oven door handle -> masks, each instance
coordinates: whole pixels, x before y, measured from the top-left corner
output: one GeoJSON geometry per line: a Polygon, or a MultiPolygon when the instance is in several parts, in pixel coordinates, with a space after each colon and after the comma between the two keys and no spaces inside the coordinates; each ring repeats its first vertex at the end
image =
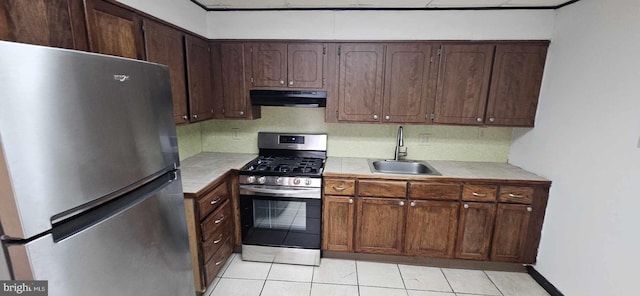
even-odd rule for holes
{"type": "Polygon", "coordinates": [[[276,189],[260,187],[246,186],[240,186],[240,195],[254,195],[277,197],[303,198],[310,199],[321,199],[321,188],[290,189],[276,189]]]}

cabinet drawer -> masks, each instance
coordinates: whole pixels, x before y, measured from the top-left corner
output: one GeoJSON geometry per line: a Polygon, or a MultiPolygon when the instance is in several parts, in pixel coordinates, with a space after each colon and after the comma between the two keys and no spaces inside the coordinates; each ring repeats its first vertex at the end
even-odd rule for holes
{"type": "Polygon", "coordinates": [[[415,199],[449,200],[459,200],[462,190],[461,184],[449,183],[425,182],[410,182],[409,193],[409,197],[415,199]]]}
{"type": "Polygon", "coordinates": [[[531,204],[533,200],[534,188],[527,186],[501,186],[500,190],[499,201],[501,202],[518,203],[527,204],[531,204]]]}
{"type": "Polygon", "coordinates": [[[355,180],[331,179],[324,179],[324,194],[331,195],[346,195],[351,196],[355,194],[355,180]]]}
{"type": "Polygon", "coordinates": [[[232,239],[227,239],[219,249],[209,261],[204,264],[205,276],[205,286],[209,286],[223,266],[226,261],[232,253],[232,239]]]}
{"type": "Polygon", "coordinates": [[[227,221],[222,224],[210,237],[207,241],[201,243],[201,248],[203,253],[204,261],[206,262],[210,260],[217,250],[218,251],[225,241],[231,237],[231,233],[229,225],[231,223],[227,221]]]}
{"type": "Polygon", "coordinates": [[[216,231],[220,229],[226,221],[231,219],[231,207],[229,201],[225,201],[219,208],[210,215],[201,223],[202,241],[205,242],[211,238],[216,231]]]}
{"type": "Polygon", "coordinates": [[[406,198],[407,190],[407,182],[403,181],[388,181],[366,180],[358,180],[358,196],[386,197],[406,198]]]}
{"type": "Polygon", "coordinates": [[[229,193],[227,184],[226,182],[221,184],[208,193],[198,200],[198,205],[200,217],[203,218],[207,216],[219,206],[225,202],[229,197],[229,193]]]}
{"type": "Polygon", "coordinates": [[[466,184],[463,189],[462,200],[469,201],[485,201],[489,202],[492,201],[496,201],[497,189],[497,185],[480,185],[466,184]]]}

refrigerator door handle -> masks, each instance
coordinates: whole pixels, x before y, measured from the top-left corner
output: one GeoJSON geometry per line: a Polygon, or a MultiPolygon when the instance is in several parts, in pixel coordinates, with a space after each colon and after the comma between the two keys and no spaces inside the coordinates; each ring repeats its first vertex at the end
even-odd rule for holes
{"type": "Polygon", "coordinates": [[[51,231],[54,242],[59,242],[71,236],[76,233],[80,232],[134,206],[153,196],[157,192],[161,190],[178,178],[178,172],[173,171],[159,177],[156,179],[126,194],[119,198],[112,200],[92,209],[54,224],[51,231]]]}

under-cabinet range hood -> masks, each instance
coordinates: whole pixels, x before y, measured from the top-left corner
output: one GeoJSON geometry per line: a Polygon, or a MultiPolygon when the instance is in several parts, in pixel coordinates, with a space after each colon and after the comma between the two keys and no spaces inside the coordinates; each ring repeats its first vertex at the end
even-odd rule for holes
{"type": "Polygon", "coordinates": [[[311,91],[289,90],[251,90],[250,94],[252,105],[257,106],[277,106],[300,107],[326,107],[326,102],[327,92],[323,91],[309,90],[311,91]]]}

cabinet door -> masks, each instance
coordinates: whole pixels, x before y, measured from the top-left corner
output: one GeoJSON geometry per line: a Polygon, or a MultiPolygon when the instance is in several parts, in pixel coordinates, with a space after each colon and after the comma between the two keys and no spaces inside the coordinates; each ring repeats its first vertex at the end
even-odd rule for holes
{"type": "Polygon", "coordinates": [[[427,110],[429,101],[429,87],[430,81],[437,75],[432,75],[430,70],[432,51],[432,44],[424,44],[414,43],[412,44],[389,44],[386,49],[385,68],[384,96],[383,103],[383,122],[415,122],[417,123],[430,121],[430,111],[427,110]]]}
{"type": "Polygon", "coordinates": [[[496,209],[496,205],[492,203],[465,202],[460,210],[460,215],[455,256],[456,258],[467,259],[485,260],[488,259],[489,249],[495,216],[496,209]]]}
{"type": "Polygon", "coordinates": [[[118,56],[135,59],[144,59],[144,50],[141,18],[135,13],[105,1],[99,0],[86,0],[86,13],[88,28],[90,49],[94,52],[110,55],[118,56]]]}
{"type": "Polygon", "coordinates": [[[406,200],[398,199],[362,197],[357,199],[356,239],[355,246],[355,251],[359,252],[385,254],[401,254],[403,249],[402,244],[404,237],[404,229],[406,200]]]}
{"type": "Polygon", "coordinates": [[[536,45],[497,45],[496,50],[491,85],[488,102],[485,123],[491,125],[522,126],[533,127],[544,67],[547,49],[547,45],[534,44],[536,45]]]}
{"type": "Polygon", "coordinates": [[[411,200],[407,212],[405,253],[410,255],[446,258],[452,258],[454,254],[454,250],[455,236],[457,229],[459,202],[439,201],[427,201],[411,200]]]}
{"type": "Polygon", "coordinates": [[[190,115],[191,113],[190,121],[193,122],[209,119],[213,117],[213,106],[214,102],[211,96],[211,60],[209,42],[194,36],[186,35],[186,52],[189,101],[190,115]]]}
{"type": "Polygon", "coordinates": [[[382,91],[383,86],[384,46],[380,44],[342,44],[339,48],[339,60],[338,119],[344,121],[376,122],[380,120],[381,113],[382,91]]]}
{"type": "Polygon", "coordinates": [[[523,262],[532,207],[529,205],[505,204],[499,204],[497,210],[495,228],[491,253],[491,261],[523,262]]]}
{"type": "Polygon", "coordinates": [[[286,87],[287,73],[287,69],[286,65],[287,61],[287,43],[254,43],[252,46],[252,77],[253,79],[252,86],[257,87],[286,87]]]}
{"type": "Polygon", "coordinates": [[[82,50],[87,50],[86,28],[84,22],[83,6],[81,0],[2,0],[0,4],[0,40],[63,48],[82,50]]]}
{"type": "Polygon", "coordinates": [[[288,44],[287,53],[288,87],[297,88],[314,88],[318,89],[323,88],[323,80],[324,48],[322,43],[293,43],[288,44]]]}
{"type": "Polygon", "coordinates": [[[177,30],[157,22],[146,19],[144,21],[144,35],[146,55],[147,61],[167,65],[169,68],[173,101],[173,112],[175,124],[187,123],[189,118],[187,108],[187,99],[184,46],[184,34],[177,30]]]}
{"type": "Polygon", "coordinates": [[[353,242],[354,222],[355,208],[354,197],[340,196],[323,196],[323,239],[322,246],[323,250],[338,251],[353,251],[353,242]]]}
{"type": "Polygon", "coordinates": [[[435,105],[435,123],[454,124],[482,124],[484,116],[493,58],[494,45],[458,44],[446,44],[442,46],[440,66],[438,77],[435,105]]]}
{"type": "Polygon", "coordinates": [[[244,53],[244,45],[241,43],[223,43],[220,50],[221,56],[221,60],[223,88],[223,109],[224,117],[229,118],[246,118],[248,114],[248,108],[250,105],[250,99],[248,95],[246,84],[246,79],[244,69],[245,64],[244,53]]]}

